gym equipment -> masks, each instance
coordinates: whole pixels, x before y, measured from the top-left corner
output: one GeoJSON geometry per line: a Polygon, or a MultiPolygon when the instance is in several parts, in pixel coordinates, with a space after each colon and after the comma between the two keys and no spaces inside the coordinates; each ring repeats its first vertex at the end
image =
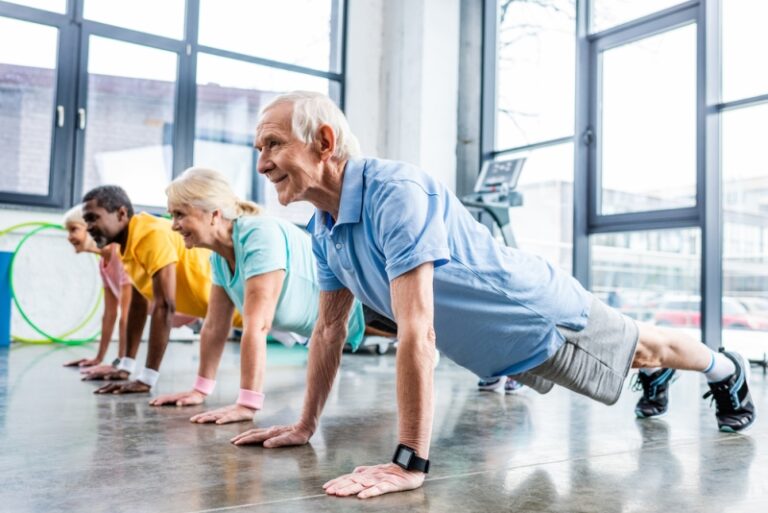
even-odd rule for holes
{"type": "Polygon", "coordinates": [[[526,159],[518,157],[510,159],[486,160],[483,164],[474,188],[474,192],[461,198],[462,203],[469,208],[476,209],[488,214],[499,228],[505,244],[511,247],[517,247],[510,220],[509,208],[523,206],[523,194],[515,190],[526,159]]]}
{"type": "Polygon", "coordinates": [[[18,252],[30,238],[41,231],[50,229],[65,230],[62,226],[57,224],[36,222],[28,223],[22,223],[0,231],[1,236],[21,227],[36,226],[36,228],[25,234],[17,245],[11,258],[8,280],[12,299],[20,315],[33,330],[46,338],[40,339],[33,339],[16,335],[11,335],[14,340],[27,343],[48,343],[55,342],[68,345],[77,345],[89,342],[99,335],[98,330],[94,335],[84,338],[66,338],[83,329],[96,315],[99,311],[103,295],[103,290],[100,286],[96,302],[82,321],[76,326],[56,336],[51,334],[32,321],[28,314],[21,305],[18,295],[14,289],[14,269],[18,252]]]}

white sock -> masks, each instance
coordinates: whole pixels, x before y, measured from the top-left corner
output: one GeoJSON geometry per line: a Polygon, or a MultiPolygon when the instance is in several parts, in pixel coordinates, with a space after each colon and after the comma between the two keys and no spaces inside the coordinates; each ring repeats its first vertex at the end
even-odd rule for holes
{"type": "Polygon", "coordinates": [[[651,375],[661,369],[661,367],[653,367],[651,368],[641,368],[639,371],[647,375],[651,375]]]}
{"type": "Polygon", "coordinates": [[[736,370],[734,362],[724,355],[724,354],[710,350],[711,354],[711,361],[707,368],[702,371],[710,383],[722,381],[732,375],[736,370]]]}

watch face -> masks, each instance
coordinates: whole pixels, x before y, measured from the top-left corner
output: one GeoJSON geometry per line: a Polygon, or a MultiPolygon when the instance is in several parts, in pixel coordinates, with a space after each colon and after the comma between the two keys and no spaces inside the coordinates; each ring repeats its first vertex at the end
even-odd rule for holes
{"type": "Polygon", "coordinates": [[[402,467],[407,468],[410,461],[413,453],[409,450],[401,447],[397,454],[395,462],[402,467]]]}

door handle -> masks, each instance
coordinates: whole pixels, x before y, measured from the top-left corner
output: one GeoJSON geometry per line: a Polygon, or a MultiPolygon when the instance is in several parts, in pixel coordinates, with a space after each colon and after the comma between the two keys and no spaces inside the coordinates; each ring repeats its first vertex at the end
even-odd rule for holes
{"type": "Polygon", "coordinates": [[[86,110],[83,108],[79,108],[78,111],[78,127],[80,130],[84,130],[86,126],[86,110]]]}
{"type": "Polygon", "coordinates": [[[56,108],[56,112],[57,120],[56,125],[60,128],[64,126],[65,110],[63,106],[59,104],[56,108]]]}

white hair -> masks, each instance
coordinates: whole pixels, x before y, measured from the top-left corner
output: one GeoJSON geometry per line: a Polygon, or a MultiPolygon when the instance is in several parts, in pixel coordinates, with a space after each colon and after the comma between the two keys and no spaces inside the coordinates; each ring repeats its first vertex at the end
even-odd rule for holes
{"type": "Polygon", "coordinates": [[[197,167],[192,167],[185,170],[182,175],[173,180],[166,189],[169,204],[192,206],[208,212],[219,209],[225,219],[234,219],[243,215],[259,215],[263,210],[255,203],[238,198],[232,189],[223,174],[215,170],[197,167]]]}
{"type": "Polygon", "coordinates": [[[82,205],[78,204],[70,209],[64,214],[62,223],[65,227],[72,224],[86,225],[82,212],[82,205]]]}
{"type": "Polygon", "coordinates": [[[293,108],[292,119],[292,131],[295,137],[307,144],[314,142],[319,126],[325,124],[331,127],[336,137],[336,147],[333,156],[341,161],[360,156],[360,150],[358,140],[351,130],[344,114],[332,100],[325,94],[307,91],[293,91],[277,96],[261,109],[261,114],[278,105],[285,104],[292,104],[293,108]]]}

